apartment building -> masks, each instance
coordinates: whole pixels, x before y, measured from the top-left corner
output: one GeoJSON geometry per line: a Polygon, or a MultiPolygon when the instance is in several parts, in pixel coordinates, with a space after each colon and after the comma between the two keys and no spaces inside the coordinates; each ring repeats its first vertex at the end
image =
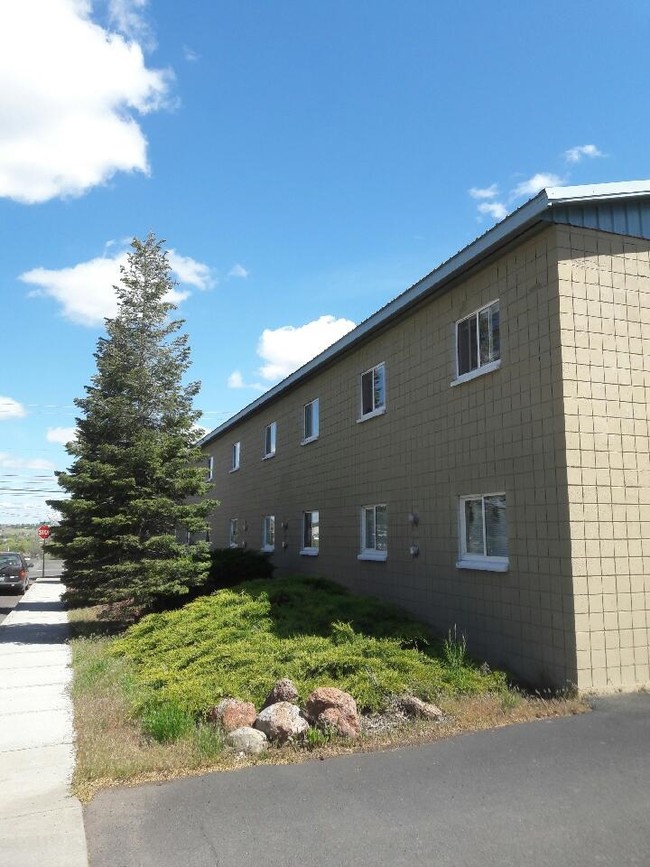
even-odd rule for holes
{"type": "Polygon", "coordinates": [[[355,591],[388,599],[427,621],[442,634],[454,627],[466,636],[471,653],[536,685],[604,691],[650,686],[650,181],[546,189],[202,440],[220,506],[212,516],[211,538],[214,546],[246,546],[269,551],[280,574],[297,572],[331,577],[355,591]]]}

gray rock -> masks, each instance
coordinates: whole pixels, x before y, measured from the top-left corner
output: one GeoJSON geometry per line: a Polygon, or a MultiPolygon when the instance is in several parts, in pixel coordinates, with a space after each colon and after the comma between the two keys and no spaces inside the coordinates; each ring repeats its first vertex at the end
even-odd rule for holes
{"type": "Polygon", "coordinates": [[[281,701],[262,709],[258,715],[255,724],[255,728],[263,731],[270,740],[282,743],[307,731],[309,727],[307,721],[303,718],[299,707],[288,702],[281,701]]]}
{"type": "Polygon", "coordinates": [[[257,755],[267,749],[268,745],[268,741],[266,736],[263,732],[247,726],[243,726],[228,733],[225,740],[228,745],[238,752],[242,752],[248,755],[257,755]]]}
{"type": "Polygon", "coordinates": [[[287,678],[282,678],[276,682],[262,705],[263,709],[273,704],[280,702],[289,702],[294,703],[298,696],[298,692],[293,682],[287,678]]]}
{"type": "Polygon", "coordinates": [[[416,717],[434,720],[440,720],[443,716],[443,712],[435,705],[423,701],[413,695],[407,694],[399,697],[398,702],[399,707],[407,714],[412,717],[416,717]]]}

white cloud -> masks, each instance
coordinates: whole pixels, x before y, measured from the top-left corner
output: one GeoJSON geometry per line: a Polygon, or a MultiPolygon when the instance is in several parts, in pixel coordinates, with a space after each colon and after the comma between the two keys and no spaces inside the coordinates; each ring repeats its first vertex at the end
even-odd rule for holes
{"type": "Polygon", "coordinates": [[[559,186],[563,184],[563,179],[559,176],[552,173],[538,173],[521,182],[512,190],[512,198],[531,197],[535,195],[545,188],[559,186]]]}
{"type": "Polygon", "coordinates": [[[54,464],[47,460],[43,459],[27,459],[13,456],[9,453],[4,452],[0,452],[0,468],[10,469],[33,470],[45,470],[50,472],[54,472],[54,464]]]}
{"type": "Polygon", "coordinates": [[[284,326],[273,330],[265,328],[258,342],[257,353],[266,363],[260,368],[259,373],[266,381],[272,382],[282,379],[309,361],[354,328],[356,323],[346,319],[337,319],[331,315],[325,315],[302,326],[284,326]]]}
{"type": "Polygon", "coordinates": [[[108,0],[108,10],[110,23],[113,27],[130,40],[142,43],[149,49],[155,48],[155,41],[149,23],[143,14],[148,4],[148,0],[108,0]]]}
{"type": "Polygon", "coordinates": [[[0,421],[12,418],[17,418],[24,417],[26,413],[25,407],[17,401],[9,397],[4,396],[0,396],[0,421]]]}
{"type": "Polygon", "coordinates": [[[230,270],[228,273],[228,277],[241,278],[245,278],[249,276],[249,271],[240,264],[236,263],[230,270]]]}
{"type": "MultiPolygon", "coordinates": [[[[29,205],[62,196],[77,196],[109,180],[117,171],[148,173],[147,142],[134,116],[161,109],[169,96],[171,71],[146,68],[141,45],[115,32],[109,32],[92,21],[90,0],[20,0],[5,11],[0,32],[0,195],[29,205]]],[[[123,29],[133,34],[139,2],[112,3],[112,18],[123,29]],[[126,19],[134,14],[131,25],[126,19]]]]}
{"type": "Polygon", "coordinates": [[[508,212],[508,211],[505,205],[499,202],[483,202],[478,205],[478,211],[482,214],[488,214],[498,221],[504,219],[508,212]]]}
{"type": "Polygon", "coordinates": [[[202,290],[212,287],[216,282],[212,274],[210,267],[191,258],[180,255],[175,250],[171,249],[168,252],[169,264],[180,283],[190,285],[202,290]]]}
{"type": "Polygon", "coordinates": [[[183,55],[186,61],[191,62],[198,62],[200,59],[200,55],[195,51],[187,45],[183,45],[183,55]]]}
{"type": "Polygon", "coordinates": [[[491,199],[496,197],[499,191],[496,182],[489,187],[485,188],[480,188],[472,187],[469,191],[470,196],[475,199],[491,199]]]}
{"type": "Polygon", "coordinates": [[[252,389],[258,391],[264,391],[268,386],[262,384],[257,382],[250,383],[246,383],[240,371],[235,369],[229,376],[227,382],[227,386],[232,389],[252,389]]]}
{"type": "MultiPolygon", "coordinates": [[[[87,326],[102,325],[105,317],[114,317],[117,312],[117,301],[113,287],[120,283],[120,266],[127,266],[127,250],[118,250],[111,257],[105,252],[103,256],[69,267],[56,270],[39,267],[21,274],[19,280],[39,288],[33,293],[53,298],[61,305],[63,316],[73,322],[87,326]]],[[[200,289],[206,288],[214,283],[208,266],[169,250],[169,262],[173,273],[180,283],[194,286],[200,289]]],[[[176,305],[186,299],[190,293],[176,288],[166,297],[176,305]]]]}
{"type": "Polygon", "coordinates": [[[48,428],[46,435],[46,440],[49,442],[57,443],[65,445],[75,439],[76,435],[76,427],[56,427],[54,428],[48,428]]]}
{"type": "Polygon", "coordinates": [[[586,144],[588,145],[577,146],[569,149],[563,154],[566,161],[570,163],[577,163],[581,161],[583,157],[594,158],[602,157],[605,155],[593,144],[586,144]]]}

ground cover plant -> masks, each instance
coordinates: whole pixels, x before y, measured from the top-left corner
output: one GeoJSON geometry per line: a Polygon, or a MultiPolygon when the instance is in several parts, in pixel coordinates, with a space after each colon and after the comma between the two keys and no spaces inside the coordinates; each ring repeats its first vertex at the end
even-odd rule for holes
{"type": "Polygon", "coordinates": [[[508,687],[505,675],[468,659],[463,636],[452,633],[437,641],[425,626],[389,604],[354,595],[332,581],[298,577],[251,581],[198,599],[180,609],[148,615],[116,637],[90,636],[95,631],[115,633],[115,621],[97,622],[97,610],[70,612],[76,634],[86,636],[73,642],[75,720],[77,732],[76,792],[85,799],[99,786],[116,782],[162,778],[219,767],[234,767],[240,759],[224,748],[220,732],[204,720],[207,711],[222,698],[232,696],[251,701],[259,708],[274,682],[282,677],[292,678],[302,703],[317,686],[335,686],[352,694],[367,721],[362,739],[352,745],[313,735],[299,745],[270,750],[263,758],[245,761],[293,761],[313,753],[375,748],[433,738],[457,731],[576,710],[579,706],[526,698],[508,687]],[[444,723],[385,725],[396,695],[406,692],[439,705],[445,713],[444,723]]]}
{"type": "Polygon", "coordinates": [[[124,655],[135,664],[138,677],[148,688],[147,712],[155,705],[178,708],[199,717],[224,697],[237,696],[260,707],[276,679],[287,676],[296,684],[301,702],[318,686],[335,686],[353,695],[361,712],[381,711],[392,696],[406,691],[431,702],[444,695],[506,690],[504,674],[482,670],[465,657],[451,656],[445,645],[435,641],[426,627],[390,605],[371,598],[355,596],[336,583],[321,579],[292,577],[269,581],[255,581],[202,598],[178,610],[146,616],[113,645],[113,653],[124,655]]]}

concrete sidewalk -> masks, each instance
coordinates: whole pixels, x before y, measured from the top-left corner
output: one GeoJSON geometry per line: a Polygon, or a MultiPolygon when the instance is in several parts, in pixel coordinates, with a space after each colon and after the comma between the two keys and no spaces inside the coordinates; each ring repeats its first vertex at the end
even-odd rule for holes
{"type": "Polygon", "coordinates": [[[70,794],[69,786],[74,766],[73,712],[68,690],[71,677],[67,617],[60,600],[63,588],[58,577],[45,577],[36,581],[0,626],[0,862],[15,867],[87,867],[88,859],[81,803],[70,794]]]}

